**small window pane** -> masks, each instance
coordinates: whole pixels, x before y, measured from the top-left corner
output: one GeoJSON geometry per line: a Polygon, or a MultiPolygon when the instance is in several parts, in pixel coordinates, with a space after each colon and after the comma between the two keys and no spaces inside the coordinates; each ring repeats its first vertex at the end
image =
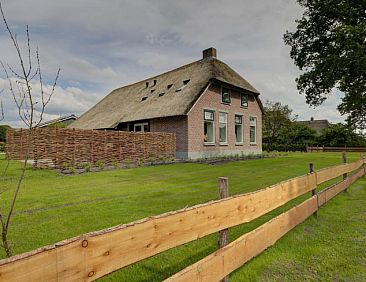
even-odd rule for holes
{"type": "Polygon", "coordinates": [[[241,94],[241,106],[244,107],[248,107],[248,95],[246,94],[241,94]]]}
{"type": "Polygon", "coordinates": [[[214,113],[211,111],[204,111],[204,118],[205,120],[209,120],[213,121],[214,119],[214,113]]]}
{"type": "Polygon", "coordinates": [[[225,103],[230,103],[231,101],[230,97],[230,93],[229,89],[226,88],[222,88],[222,102],[225,103]]]}
{"type": "Polygon", "coordinates": [[[235,116],[235,123],[238,124],[242,124],[242,116],[235,116]]]}
{"type": "Polygon", "coordinates": [[[227,123],[227,113],[219,113],[219,122],[222,123],[227,123]]]}
{"type": "Polygon", "coordinates": [[[254,117],[250,117],[250,125],[252,126],[256,126],[256,118],[254,117]]]}

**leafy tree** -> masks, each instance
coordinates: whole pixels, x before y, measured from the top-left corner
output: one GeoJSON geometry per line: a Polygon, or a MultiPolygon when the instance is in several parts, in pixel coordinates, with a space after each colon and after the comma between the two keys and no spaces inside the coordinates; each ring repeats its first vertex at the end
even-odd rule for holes
{"type": "Polygon", "coordinates": [[[283,105],[279,102],[275,102],[267,100],[264,107],[265,114],[263,118],[263,141],[266,145],[268,151],[272,151],[275,142],[277,141],[281,128],[290,124],[292,119],[291,117],[292,111],[288,105],[283,105]]]}
{"type": "Polygon", "coordinates": [[[296,80],[298,89],[306,96],[306,102],[311,105],[318,106],[327,98],[329,94],[335,87],[346,94],[338,108],[342,115],[347,114],[348,123],[360,129],[366,129],[366,15],[365,10],[366,0],[296,0],[305,10],[301,19],[297,20],[297,29],[294,33],[287,31],[284,37],[285,44],[291,47],[290,55],[300,70],[305,71],[296,80]]]}
{"type": "Polygon", "coordinates": [[[6,125],[0,125],[0,142],[5,142],[6,140],[6,133],[9,128],[11,128],[10,126],[6,125]]]}
{"type": "Polygon", "coordinates": [[[296,122],[293,122],[286,126],[281,128],[278,139],[278,144],[282,144],[282,150],[287,151],[305,151],[308,144],[315,142],[316,136],[316,131],[305,124],[301,124],[296,122]]]}
{"type": "Polygon", "coordinates": [[[323,130],[318,138],[319,143],[325,146],[337,147],[341,147],[345,146],[350,147],[366,147],[366,139],[362,135],[358,134],[348,126],[340,123],[336,124],[332,124],[327,128],[323,130]]]}

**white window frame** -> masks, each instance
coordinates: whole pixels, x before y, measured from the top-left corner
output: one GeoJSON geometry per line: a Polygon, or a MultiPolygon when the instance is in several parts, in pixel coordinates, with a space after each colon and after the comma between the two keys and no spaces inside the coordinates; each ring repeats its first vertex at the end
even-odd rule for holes
{"type": "Polygon", "coordinates": [[[144,130],[144,126],[147,125],[148,127],[148,123],[146,122],[144,123],[140,123],[134,124],[134,132],[143,132],[141,133],[146,132],[144,130]],[[138,126],[142,126],[141,127],[142,130],[140,131],[136,131],[136,127],[138,126]]]}
{"type": "Polygon", "coordinates": [[[250,116],[249,119],[249,140],[251,145],[256,145],[257,143],[257,117],[255,116],[250,116]],[[251,141],[251,137],[250,132],[252,126],[255,126],[254,127],[254,141],[251,141]],[[252,123],[251,119],[253,118],[255,119],[255,123],[256,124],[252,125],[252,123]]]}
{"type": "Polygon", "coordinates": [[[243,145],[244,143],[244,116],[241,114],[235,114],[234,117],[234,127],[235,143],[237,145],[243,145]],[[237,141],[235,132],[236,130],[236,125],[241,125],[242,129],[241,142],[239,142],[237,141]],[[236,117],[241,117],[241,124],[236,123],[236,117]]]}
{"type": "Polygon", "coordinates": [[[222,145],[227,145],[228,143],[228,113],[224,111],[220,111],[219,114],[219,121],[218,119],[219,123],[218,123],[219,125],[219,144],[222,145]],[[226,133],[226,140],[224,141],[220,141],[220,124],[225,124],[226,126],[225,125],[226,133]],[[226,115],[226,122],[224,123],[220,122],[220,115],[222,114],[226,115]]]}
{"type": "Polygon", "coordinates": [[[204,123],[207,122],[208,122],[212,123],[213,133],[213,140],[211,141],[205,141],[204,139],[204,144],[207,145],[214,145],[215,143],[215,110],[213,109],[203,109],[203,117],[204,123]],[[205,117],[205,112],[211,112],[213,115],[213,120],[206,120],[205,117]]]}

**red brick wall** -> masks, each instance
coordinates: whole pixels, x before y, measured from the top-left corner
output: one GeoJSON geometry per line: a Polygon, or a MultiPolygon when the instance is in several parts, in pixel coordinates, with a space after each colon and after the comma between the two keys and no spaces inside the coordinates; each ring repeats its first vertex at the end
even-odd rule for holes
{"type": "Polygon", "coordinates": [[[211,85],[201,96],[197,101],[188,114],[188,139],[189,157],[193,158],[219,155],[243,153],[245,154],[252,153],[260,153],[262,150],[262,112],[256,100],[250,101],[247,108],[241,107],[240,98],[240,93],[231,89],[231,101],[230,105],[224,104],[221,101],[221,86],[217,85],[211,85]],[[215,145],[204,145],[204,126],[203,113],[204,109],[211,109],[215,111],[215,119],[214,123],[215,131],[215,145]],[[227,145],[219,145],[219,111],[221,110],[228,113],[228,140],[227,145]],[[236,145],[235,142],[234,119],[235,114],[243,114],[243,121],[244,139],[243,145],[236,145]],[[257,118],[257,141],[255,145],[249,143],[249,117],[253,116],[257,118]]]}
{"type": "Polygon", "coordinates": [[[123,163],[132,161],[158,159],[162,157],[170,159],[175,158],[176,146],[175,133],[167,133],[149,132],[145,133],[114,131],[80,130],[72,129],[57,129],[43,128],[34,130],[30,138],[29,130],[7,130],[7,136],[6,153],[8,159],[24,159],[28,151],[29,158],[35,160],[35,166],[49,166],[57,168],[62,168],[65,162],[69,163],[76,166],[84,162],[95,164],[98,160],[110,165],[114,162],[123,163]],[[27,141],[31,138],[30,142],[27,141]]]}
{"type": "Polygon", "coordinates": [[[168,117],[152,119],[150,121],[150,130],[153,132],[166,132],[175,133],[176,137],[176,146],[177,154],[176,154],[178,158],[187,158],[188,154],[187,155],[188,149],[188,127],[187,116],[174,116],[172,117],[168,117]]]}

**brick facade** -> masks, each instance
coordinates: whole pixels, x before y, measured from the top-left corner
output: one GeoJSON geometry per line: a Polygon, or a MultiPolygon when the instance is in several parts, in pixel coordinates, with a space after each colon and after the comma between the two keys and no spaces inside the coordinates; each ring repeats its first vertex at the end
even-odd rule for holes
{"type": "Polygon", "coordinates": [[[193,159],[201,157],[209,157],[221,155],[258,153],[262,153],[262,112],[260,107],[255,99],[249,100],[247,108],[241,107],[240,93],[234,90],[230,89],[231,93],[231,104],[226,104],[222,103],[221,89],[220,85],[211,84],[196,102],[188,114],[188,157],[193,159]],[[214,145],[205,145],[204,140],[204,109],[214,110],[215,116],[214,121],[215,135],[215,141],[214,145]],[[227,145],[219,145],[219,112],[221,111],[228,113],[227,130],[228,140],[227,145]],[[235,144],[234,120],[235,114],[243,116],[243,126],[244,136],[242,145],[235,144]],[[249,116],[257,117],[257,136],[256,144],[250,144],[249,139],[249,116]]]}
{"type": "Polygon", "coordinates": [[[231,104],[226,104],[222,103],[221,89],[220,85],[211,84],[195,103],[189,112],[187,116],[180,116],[160,118],[150,120],[150,130],[160,132],[171,132],[176,134],[176,157],[180,159],[185,159],[189,158],[194,159],[204,157],[212,157],[222,155],[260,153],[262,152],[262,111],[256,100],[254,99],[248,101],[248,107],[241,107],[240,92],[230,89],[231,93],[231,104]],[[204,143],[204,109],[213,110],[215,114],[214,129],[215,127],[215,143],[208,145],[204,143]],[[219,112],[222,111],[228,114],[227,128],[228,141],[224,146],[219,143],[219,112]],[[235,141],[235,128],[234,121],[235,115],[242,115],[243,119],[243,144],[238,145],[235,141]],[[256,144],[251,144],[249,138],[250,115],[257,118],[256,144]]]}
{"type": "Polygon", "coordinates": [[[153,132],[162,132],[175,133],[176,137],[176,157],[180,159],[186,159],[188,156],[188,121],[187,116],[174,116],[172,117],[158,118],[150,120],[150,130],[153,132]]]}

